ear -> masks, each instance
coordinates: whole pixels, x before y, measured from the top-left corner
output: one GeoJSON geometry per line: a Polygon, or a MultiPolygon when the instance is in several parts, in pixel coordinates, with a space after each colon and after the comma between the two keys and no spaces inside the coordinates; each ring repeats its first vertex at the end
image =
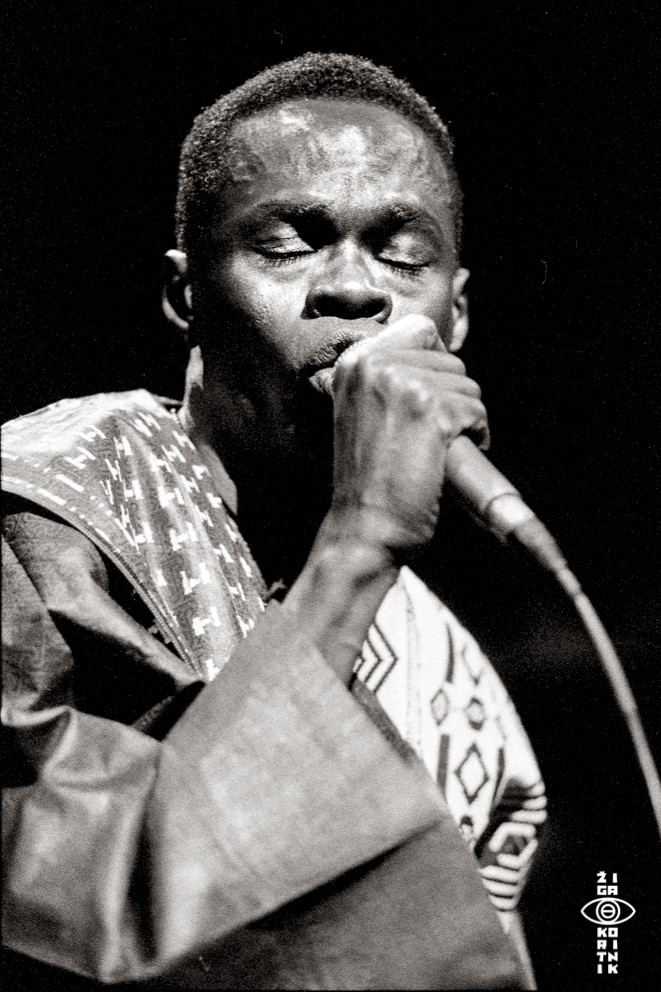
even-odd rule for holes
{"type": "Polygon", "coordinates": [[[469,270],[462,268],[458,268],[453,276],[452,303],[452,332],[448,347],[450,352],[457,352],[462,346],[469,330],[468,301],[463,289],[470,275],[469,270]]]}
{"type": "Polygon", "coordinates": [[[166,252],[164,260],[164,271],[162,295],[162,311],[170,323],[174,325],[192,348],[196,342],[192,339],[191,324],[193,320],[192,301],[192,289],[188,273],[188,261],[186,253],[173,249],[166,252]]]}

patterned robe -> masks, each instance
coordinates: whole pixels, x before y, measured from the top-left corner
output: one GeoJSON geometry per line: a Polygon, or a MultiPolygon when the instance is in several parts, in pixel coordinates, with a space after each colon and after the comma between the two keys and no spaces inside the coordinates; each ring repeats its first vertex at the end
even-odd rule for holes
{"type": "MultiPolygon", "coordinates": [[[[258,569],[206,462],[179,425],[175,404],[141,391],[60,402],[5,426],[3,487],[9,492],[42,507],[86,536],[140,597],[143,624],[164,652],[152,666],[169,669],[177,687],[213,683],[251,631],[265,610],[265,588],[258,569]]],[[[470,634],[410,570],[403,569],[395,586],[386,595],[356,664],[352,692],[364,706],[368,697],[375,698],[389,723],[422,760],[470,847],[476,853],[482,878],[494,906],[506,915],[516,907],[536,845],[538,828],[545,818],[545,791],[530,745],[502,683],[470,634]]],[[[158,701],[132,723],[138,730],[150,731],[182,694],[176,692],[158,701]]],[[[69,967],[69,959],[43,958],[69,967]]]]}

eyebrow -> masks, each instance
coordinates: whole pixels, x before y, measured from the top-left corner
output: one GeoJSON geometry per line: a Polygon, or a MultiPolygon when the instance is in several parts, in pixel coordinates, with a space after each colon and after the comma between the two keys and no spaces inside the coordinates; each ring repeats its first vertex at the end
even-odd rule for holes
{"type": "Polygon", "coordinates": [[[248,210],[246,214],[239,219],[239,223],[250,228],[256,227],[265,222],[275,219],[286,221],[292,220],[319,219],[332,223],[331,215],[326,205],[322,203],[313,202],[305,204],[298,201],[274,200],[262,203],[248,210]]]}
{"type": "Polygon", "coordinates": [[[444,238],[442,229],[436,220],[427,210],[402,202],[395,202],[386,206],[377,213],[374,224],[370,225],[371,229],[383,234],[388,234],[408,224],[417,224],[422,228],[438,237],[444,238]]]}
{"type": "MultiPolygon", "coordinates": [[[[242,227],[253,230],[262,224],[274,219],[285,221],[317,220],[335,226],[331,211],[325,203],[312,201],[308,203],[278,199],[259,204],[250,210],[239,222],[242,227]]],[[[372,234],[387,235],[408,224],[418,224],[436,238],[445,241],[445,234],[437,221],[427,210],[402,201],[382,205],[368,220],[365,228],[372,234]]]]}

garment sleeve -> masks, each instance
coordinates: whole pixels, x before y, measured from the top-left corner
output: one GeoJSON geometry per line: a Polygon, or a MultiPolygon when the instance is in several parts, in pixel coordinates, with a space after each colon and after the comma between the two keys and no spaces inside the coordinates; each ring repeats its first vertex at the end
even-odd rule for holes
{"type": "MultiPolygon", "coordinates": [[[[273,605],[213,683],[202,689],[162,742],[115,720],[76,708],[70,647],[20,561],[3,541],[3,595],[6,683],[3,717],[9,757],[9,778],[3,801],[3,940],[11,950],[110,984],[172,974],[175,964],[209,951],[214,962],[215,987],[417,987],[503,987],[514,980],[516,968],[482,902],[485,893],[425,769],[406,748],[396,748],[329,669],[311,642],[273,605]],[[423,893],[420,923],[429,933],[427,948],[421,931],[415,960],[402,963],[408,983],[358,983],[365,949],[353,946],[361,928],[384,946],[395,921],[408,915],[379,894],[379,885],[396,886],[406,906],[427,884],[430,869],[445,885],[441,908],[437,893],[423,893]],[[336,956],[326,980],[300,969],[331,925],[336,956]],[[439,963],[438,914],[442,915],[444,959],[439,963]],[[269,984],[258,973],[256,959],[269,963],[269,984]],[[437,984],[440,967],[450,984],[437,984]]],[[[204,984],[183,970],[173,986],[204,984]]]]}

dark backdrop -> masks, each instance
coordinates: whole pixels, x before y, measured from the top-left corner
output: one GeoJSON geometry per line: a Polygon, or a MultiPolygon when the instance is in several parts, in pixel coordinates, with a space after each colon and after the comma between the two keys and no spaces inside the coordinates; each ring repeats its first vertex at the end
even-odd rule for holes
{"type": "MultiPolygon", "coordinates": [[[[178,148],[198,110],[268,64],[311,50],[347,51],[390,65],[428,97],[451,126],[466,197],[465,263],[471,268],[472,335],[464,355],[471,374],[481,382],[491,416],[494,460],[513,478],[558,538],[619,648],[657,754],[659,750],[658,493],[659,475],[659,250],[657,89],[659,22],[653,7],[638,2],[481,4],[263,4],[73,3],[29,4],[9,13],[7,81],[3,105],[10,139],[3,163],[6,198],[2,420],[62,397],[142,386],[173,396],[181,396],[185,352],[159,314],[161,253],[171,245],[178,148]]],[[[659,969],[659,844],[632,751],[602,675],[571,611],[542,574],[474,528],[449,504],[433,552],[420,567],[494,656],[534,742],[550,792],[551,826],[524,903],[531,946],[541,988],[642,987],[659,969]],[[596,977],[596,930],[578,912],[595,892],[597,870],[619,873],[620,893],[638,912],[620,931],[620,977],[596,977]]]]}

